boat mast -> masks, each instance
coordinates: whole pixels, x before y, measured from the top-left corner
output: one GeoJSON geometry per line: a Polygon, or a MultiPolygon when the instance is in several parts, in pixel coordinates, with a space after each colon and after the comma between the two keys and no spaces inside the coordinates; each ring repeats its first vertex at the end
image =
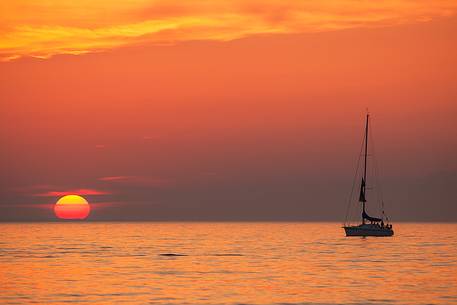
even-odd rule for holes
{"type": "Polygon", "coordinates": [[[366,214],[365,209],[366,198],[365,197],[366,183],[367,165],[368,145],[368,138],[369,118],[369,113],[367,113],[366,117],[365,136],[365,143],[364,162],[364,172],[362,184],[363,192],[363,198],[362,202],[363,208],[362,221],[363,225],[365,223],[365,219],[364,215],[366,214]]]}

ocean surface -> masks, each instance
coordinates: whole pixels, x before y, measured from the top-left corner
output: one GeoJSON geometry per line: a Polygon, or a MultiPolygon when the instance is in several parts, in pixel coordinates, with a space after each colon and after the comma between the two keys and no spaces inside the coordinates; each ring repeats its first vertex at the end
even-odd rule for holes
{"type": "Polygon", "coordinates": [[[67,223],[22,223],[0,224],[0,304],[39,304],[62,303],[117,304],[457,304],[457,224],[418,224],[402,223],[394,225],[396,236],[389,238],[346,238],[339,223],[105,223],[71,222],[67,223]]]}

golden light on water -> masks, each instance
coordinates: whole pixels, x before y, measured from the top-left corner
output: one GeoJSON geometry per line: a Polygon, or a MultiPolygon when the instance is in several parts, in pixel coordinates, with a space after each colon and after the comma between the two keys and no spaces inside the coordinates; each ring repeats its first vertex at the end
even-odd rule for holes
{"type": "Polygon", "coordinates": [[[454,266],[457,253],[454,243],[457,224],[423,224],[401,223],[397,226],[399,234],[391,239],[367,238],[348,239],[342,236],[338,223],[133,223],[88,223],[84,225],[73,223],[56,223],[0,224],[0,228],[4,234],[2,240],[7,255],[0,256],[0,278],[2,284],[0,303],[19,297],[20,302],[32,297],[38,304],[81,302],[93,304],[162,304],[165,299],[167,304],[341,304],[366,303],[387,304],[450,304],[457,291],[454,266]],[[167,257],[160,253],[179,253],[187,256],[167,257]]]}

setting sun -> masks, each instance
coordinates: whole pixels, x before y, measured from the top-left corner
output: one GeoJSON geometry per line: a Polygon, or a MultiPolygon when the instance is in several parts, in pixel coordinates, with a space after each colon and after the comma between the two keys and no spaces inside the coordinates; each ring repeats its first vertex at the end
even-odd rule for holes
{"type": "Polygon", "coordinates": [[[57,202],[54,207],[54,211],[56,216],[61,219],[86,219],[90,212],[90,206],[87,200],[80,196],[76,195],[67,195],[60,198],[57,202]]]}

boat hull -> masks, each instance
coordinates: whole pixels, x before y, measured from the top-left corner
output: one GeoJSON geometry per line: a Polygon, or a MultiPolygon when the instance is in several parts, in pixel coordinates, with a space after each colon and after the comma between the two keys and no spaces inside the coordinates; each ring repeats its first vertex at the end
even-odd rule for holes
{"type": "Polygon", "coordinates": [[[372,236],[385,237],[392,236],[394,235],[394,231],[390,228],[382,227],[374,225],[368,224],[361,224],[363,225],[355,226],[347,226],[343,227],[346,233],[346,236],[372,236]]]}

